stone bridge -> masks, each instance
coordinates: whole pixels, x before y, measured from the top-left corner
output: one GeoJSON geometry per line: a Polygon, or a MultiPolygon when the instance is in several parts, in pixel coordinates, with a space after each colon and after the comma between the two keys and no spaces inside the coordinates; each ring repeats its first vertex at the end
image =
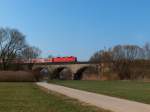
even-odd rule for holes
{"type": "Polygon", "coordinates": [[[34,71],[38,71],[40,72],[41,70],[46,69],[50,75],[49,74],[50,78],[55,79],[67,79],[74,80],[72,79],[79,80],[96,80],[100,79],[100,75],[99,73],[101,70],[101,63],[97,63],[81,62],[77,62],[73,63],[49,63],[35,64],[32,66],[32,70],[34,71]]]}

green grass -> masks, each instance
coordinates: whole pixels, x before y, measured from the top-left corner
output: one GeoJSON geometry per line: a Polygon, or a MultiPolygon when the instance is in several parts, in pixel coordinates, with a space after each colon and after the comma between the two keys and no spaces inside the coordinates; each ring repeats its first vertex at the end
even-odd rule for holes
{"type": "Polygon", "coordinates": [[[67,97],[52,92],[48,93],[45,91],[44,91],[38,87],[34,84],[30,83],[0,83],[0,112],[107,112],[101,109],[98,109],[95,107],[88,106],[84,104],[80,103],[76,100],[71,99],[67,97]]]}
{"type": "Polygon", "coordinates": [[[99,93],[112,96],[123,98],[136,101],[145,103],[150,104],[150,83],[148,82],[132,81],[70,81],[61,81],[55,80],[50,82],[53,83],[57,84],[74,88],[88,91],[92,92],[99,93]]]}

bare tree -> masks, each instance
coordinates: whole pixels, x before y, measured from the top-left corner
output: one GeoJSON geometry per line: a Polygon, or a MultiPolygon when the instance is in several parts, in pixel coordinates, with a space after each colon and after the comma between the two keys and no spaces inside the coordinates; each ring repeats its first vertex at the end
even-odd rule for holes
{"type": "Polygon", "coordinates": [[[112,61],[112,54],[110,50],[111,49],[107,50],[101,50],[95,53],[90,59],[91,62],[108,62],[112,61]]]}
{"type": "Polygon", "coordinates": [[[12,59],[14,59],[22,50],[26,45],[25,38],[25,37],[22,33],[15,29],[11,29],[7,28],[6,29],[2,28],[0,30],[0,57],[2,64],[2,69],[6,70],[4,69],[6,69],[8,64],[11,63],[12,59]]]}
{"type": "Polygon", "coordinates": [[[150,60],[150,43],[146,43],[144,46],[144,48],[143,48],[145,52],[145,59],[146,59],[150,60]]]}
{"type": "Polygon", "coordinates": [[[101,50],[99,51],[98,51],[92,55],[89,61],[94,62],[100,62],[101,60],[101,55],[103,51],[101,50]]]}
{"type": "Polygon", "coordinates": [[[107,50],[105,49],[106,50],[101,50],[95,53],[90,59],[90,61],[101,62],[104,64],[105,62],[108,68],[109,66],[110,70],[111,70],[115,72],[119,75],[120,79],[131,79],[132,77],[132,73],[131,66],[134,64],[135,60],[143,59],[144,57],[144,52],[143,48],[140,47],[136,45],[118,45],[114,47],[107,50]]]}
{"type": "Polygon", "coordinates": [[[41,53],[41,50],[39,48],[35,47],[29,47],[29,46],[25,48],[21,53],[22,56],[21,57],[28,60],[39,57],[41,53]]]}
{"type": "Polygon", "coordinates": [[[112,55],[114,67],[114,70],[118,72],[118,76],[119,75],[121,79],[130,79],[131,77],[131,69],[130,71],[131,66],[130,66],[135,60],[140,58],[141,50],[142,49],[138,46],[134,45],[117,45],[119,46],[115,46],[112,50],[112,55]]]}

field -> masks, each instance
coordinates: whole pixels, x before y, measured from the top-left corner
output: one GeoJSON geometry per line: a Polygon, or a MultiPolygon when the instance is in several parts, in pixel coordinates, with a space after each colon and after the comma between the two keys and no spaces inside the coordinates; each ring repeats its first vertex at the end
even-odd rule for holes
{"type": "Polygon", "coordinates": [[[84,104],[80,103],[76,100],[71,99],[67,97],[63,96],[53,92],[47,93],[47,91],[43,91],[43,89],[41,89],[34,84],[30,83],[0,83],[0,112],[108,112],[101,109],[98,109],[95,107],[88,106],[84,104]]]}
{"type": "Polygon", "coordinates": [[[108,95],[112,96],[117,97],[123,98],[136,101],[145,103],[150,104],[150,83],[148,82],[132,81],[76,81],[78,80],[74,81],[70,80],[71,81],[63,81],[53,80],[55,81],[50,81],[50,83],[53,83],[61,85],[66,86],[73,88],[84,90],[97,93],[108,95]]]}

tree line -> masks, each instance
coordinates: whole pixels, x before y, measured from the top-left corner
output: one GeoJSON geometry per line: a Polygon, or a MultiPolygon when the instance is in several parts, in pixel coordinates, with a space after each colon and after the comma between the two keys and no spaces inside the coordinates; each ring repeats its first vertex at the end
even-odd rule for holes
{"type": "Polygon", "coordinates": [[[9,65],[11,64],[14,59],[27,59],[36,58],[40,56],[41,52],[41,50],[39,48],[32,46],[29,45],[26,40],[26,36],[22,33],[16,29],[6,28],[0,28],[0,60],[1,64],[0,65],[0,69],[5,70],[7,70],[9,65]]]}
{"type": "Polygon", "coordinates": [[[144,68],[141,69],[140,67],[146,66],[144,64],[148,62],[149,64],[150,60],[150,43],[146,43],[143,47],[141,47],[137,45],[117,45],[111,48],[107,49],[105,49],[98,51],[91,56],[90,61],[95,62],[99,62],[108,63],[111,69],[112,70],[117,73],[121,80],[122,79],[133,79],[138,76],[142,75],[143,72],[144,74],[144,68]],[[136,71],[139,71],[139,73],[136,73],[136,76],[133,75],[133,70],[135,70],[136,68],[136,71]],[[135,67],[140,65],[139,69],[137,69],[139,67],[135,67]],[[138,70],[140,69],[141,71],[138,70]]]}

